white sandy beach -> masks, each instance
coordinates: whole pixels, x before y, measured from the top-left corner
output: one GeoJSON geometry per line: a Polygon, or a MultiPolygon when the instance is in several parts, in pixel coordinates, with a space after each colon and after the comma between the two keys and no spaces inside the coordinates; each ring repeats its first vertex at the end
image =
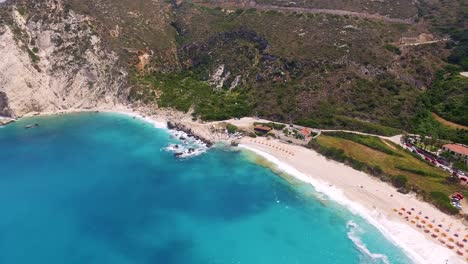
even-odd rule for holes
{"type": "Polygon", "coordinates": [[[405,195],[397,192],[395,188],[371,176],[334,161],[329,160],[313,151],[300,146],[286,144],[274,139],[244,137],[239,146],[254,152],[275,164],[281,170],[305,182],[311,183],[317,191],[321,192],[341,204],[346,206],[356,213],[364,217],[390,239],[403,248],[416,263],[466,263],[464,259],[458,256],[455,252],[445,247],[418,228],[393,211],[393,207],[399,209],[403,207],[407,209],[414,208],[415,215],[421,210],[423,216],[428,216],[429,220],[436,219],[435,225],[441,223],[446,226],[452,224],[451,231],[460,230],[460,234],[465,234],[465,227],[460,221],[441,212],[430,204],[420,201],[413,195],[405,195]]]}
{"type": "MultiPolygon", "coordinates": [[[[458,232],[461,240],[467,232],[464,224],[458,219],[448,216],[429,204],[421,201],[411,194],[405,195],[397,192],[395,188],[369,175],[337,162],[329,160],[310,149],[295,145],[284,143],[275,139],[242,137],[239,147],[249,150],[263,157],[288,174],[313,185],[315,189],[348,208],[353,212],[365,218],[391,240],[402,248],[416,263],[427,264],[450,264],[467,263],[468,254],[466,250],[468,243],[463,250],[464,257],[458,256],[455,251],[449,249],[438,241],[441,237],[435,239],[421,230],[398,214],[393,209],[407,208],[406,209],[414,208],[411,219],[421,211],[423,216],[428,216],[429,220],[436,219],[435,225],[443,224],[442,232],[450,226],[450,231],[447,238],[452,236],[454,232],[458,232]]],[[[214,132],[209,128],[220,122],[202,123],[191,120],[190,115],[171,110],[157,111],[146,109],[135,110],[125,106],[120,106],[110,109],[74,109],[43,113],[39,115],[52,115],[88,111],[115,112],[138,118],[150,123],[159,128],[165,128],[168,120],[176,120],[187,125],[198,135],[216,142],[228,139],[226,134],[214,132]]],[[[253,119],[236,120],[236,125],[248,125],[253,119]]],[[[255,120],[262,123],[268,120],[255,120]]]]}

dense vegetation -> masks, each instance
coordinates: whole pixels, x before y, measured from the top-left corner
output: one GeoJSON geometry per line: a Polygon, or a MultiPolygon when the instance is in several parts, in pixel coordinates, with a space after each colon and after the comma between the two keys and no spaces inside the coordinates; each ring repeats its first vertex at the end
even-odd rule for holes
{"type": "Polygon", "coordinates": [[[435,120],[431,112],[431,110],[447,120],[452,121],[461,125],[466,125],[468,121],[468,79],[460,75],[458,68],[449,66],[445,69],[438,72],[436,80],[431,88],[419,97],[418,102],[415,108],[416,113],[411,122],[410,130],[424,136],[429,136],[435,139],[444,139],[461,143],[468,144],[468,130],[459,128],[455,129],[445,125],[435,120]]]}
{"type": "Polygon", "coordinates": [[[205,120],[221,120],[228,119],[232,117],[239,117],[251,115],[251,111],[246,94],[240,88],[235,91],[215,90],[206,82],[196,80],[188,74],[187,75],[177,74],[155,74],[147,75],[137,80],[140,85],[140,90],[134,90],[130,96],[133,100],[143,100],[147,103],[154,102],[163,107],[173,108],[180,111],[187,112],[193,110],[194,117],[200,117],[205,120]]]}
{"type": "Polygon", "coordinates": [[[417,193],[425,199],[433,203],[442,210],[448,213],[455,213],[458,211],[449,203],[445,203],[446,199],[441,196],[448,198],[453,193],[457,191],[466,191],[467,189],[450,181],[451,178],[449,174],[415,157],[401,148],[392,148],[388,145],[379,143],[373,139],[368,139],[368,136],[360,136],[358,140],[353,136],[349,137],[354,140],[324,135],[320,135],[317,139],[310,142],[309,147],[330,158],[347,164],[356,169],[361,170],[378,177],[384,181],[391,182],[395,187],[411,190],[417,193]],[[388,151],[376,150],[386,146],[388,151]],[[385,152],[393,151],[398,155],[392,155],[385,152]],[[432,195],[433,192],[440,193],[444,195],[432,195]],[[366,142],[363,144],[355,141],[366,142]]]}
{"type": "MultiPolygon", "coordinates": [[[[175,74],[191,73],[190,77],[195,81],[209,83],[213,86],[221,85],[224,91],[230,89],[243,95],[245,105],[249,107],[248,113],[264,118],[285,123],[297,123],[313,127],[344,128],[386,135],[392,135],[402,133],[398,128],[406,128],[413,113],[412,107],[421,91],[412,85],[413,81],[407,81],[418,74],[418,84],[430,81],[433,65],[438,65],[440,60],[432,55],[441,47],[437,45],[406,54],[404,68],[392,62],[405,54],[395,43],[410,26],[406,24],[390,23],[358,17],[323,14],[315,14],[269,11],[250,9],[224,9],[184,2],[175,9],[171,25],[176,32],[177,56],[180,67],[177,71],[169,70],[175,74]],[[213,77],[221,65],[224,69],[214,82],[213,77]],[[389,72],[400,72],[406,75],[404,79],[389,72]],[[430,64],[422,63],[421,57],[434,62],[430,64]],[[418,70],[415,74],[413,68],[417,63],[418,70]],[[400,67],[395,71],[387,71],[394,67],[400,67]],[[237,88],[233,85],[239,79],[237,88]]],[[[152,75],[152,63],[147,68],[152,75]]],[[[217,115],[208,119],[218,119],[221,115],[217,115]]],[[[199,104],[194,97],[194,106],[199,104]]],[[[132,99],[142,99],[133,95],[132,99]]]]}
{"type": "Polygon", "coordinates": [[[433,108],[431,109],[443,118],[462,125],[468,126],[468,78],[461,76],[458,72],[456,68],[451,70],[450,69],[437,72],[437,77],[431,88],[424,95],[423,99],[427,106],[433,108]]]}
{"type": "Polygon", "coordinates": [[[258,122],[254,122],[255,127],[256,125],[260,125],[264,126],[269,127],[276,130],[281,130],[285,128],[286,126],[287,125],[271,122],[266,123],[258,122]]]}
{"type": "Polygon", "coordinates": [[[314,117],[300,119],[296,122],[300,125],[311,127],[315,127],[325,129],[341,129],[361,131],[366,133],[387,136],[391,136],[403,133],[398,129],[373,123],[371,122],[367,122],[339,115],[325,115],[318,115],[314,117]]]}

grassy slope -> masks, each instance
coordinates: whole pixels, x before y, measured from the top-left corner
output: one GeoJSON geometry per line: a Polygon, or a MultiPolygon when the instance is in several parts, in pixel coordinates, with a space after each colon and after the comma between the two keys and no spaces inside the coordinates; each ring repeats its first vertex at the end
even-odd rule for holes
{"type": "MultiPolygon", "coordinates": [[[[393,145],[395,148],[388,147],[388,151],[394,152],[398,155],[391,155],[367,146],[358,143],[350,140],[335,137],[321,135],[317,140],[318,145],[330,148],[336,148],[344,151],[346,156],[373,167],[377,167],[381,169],[385,175],[388,175],[393,178],[399,175],[405,176],[408,180],[408,184],[412,189],[416,190],[426,199],[430,199],[430,192],[441,192],[447,196],[456,191],[462,190],[467,191],[467,189],[459,186],[446,183],[449,175],[445,172],[422,161],[392,143],[388,142],[386,143],[393,145]]],[[[368,140],[366,136],[361,136],[362,140],[368,140]]],[[[379,144],[379,148],[383,145],[379,144]]]]}

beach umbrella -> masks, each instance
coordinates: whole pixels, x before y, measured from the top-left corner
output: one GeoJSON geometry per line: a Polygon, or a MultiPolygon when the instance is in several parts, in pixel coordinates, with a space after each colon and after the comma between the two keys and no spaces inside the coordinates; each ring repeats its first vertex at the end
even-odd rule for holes
{"type": "Polygon", "coordinates": [[[442,228],[442,224],[439,224],[438,227],[442,228]]]}
{"type": "Polygon", "coordinates": [[[404,208],[402,208],[399,210],[406,211],[406,209],[404,208]]]}
{"type": "Polygon", "coordinates": [[[439,237],[435,234],[430,235],[434,238],[435,238],[439,237]]]}
{"type": "Polygon", "coordinates": [[[447,246],[449,249],[453,249],[455,247],[451,244],[447,244],[447,246]]]}
{"type": "Polygon", "coordinates": [[[419,220],[420,219],[419,216],[416,216],[415,219],[419,220]]]}
{"type": "Polygon", "coordinates": [[[461,240],[465,243],[468,242],[468,240],[466,239],[461,240]]]}
{"type": "Polygon", "coordinates": [[[456,232],[454,235],[455,237],[459,237],[459,236],[456,232]]]}
{"type": "Polygon", "coordinates": [[[445,233],[441,233],[442,236],[445,237],[448,235],[445,233]]]}
{"type": "Polygon", "coordinates": [[[426,219],[429,219],[429,217],[427,216],[423,217],[426,219]]]}
{"type": "Polygon", "coordinates": [[[416,209],[412,208],[410,209],[413,211],[416,209]]]}
{"type": "Polygon", "coordinates": [[[435,228],[434,230],[435,232],[439,232],[439,229],[435,228]]]}
{"type": "Polygon", "coordinates": [[[420,221],[425,224],[427,222],[424,220],[420,221]]]}
{"type": "Polygon", "coordinates": [[[447,243],[446,242],[445,240],[441,239],[439,239],[439,242],[443,244],[447,243]]]}
{"type": "Polygon", "coordinates": [[[451,236],[448,240],[451,242],[454,242],[454,240],[451,236]]]}

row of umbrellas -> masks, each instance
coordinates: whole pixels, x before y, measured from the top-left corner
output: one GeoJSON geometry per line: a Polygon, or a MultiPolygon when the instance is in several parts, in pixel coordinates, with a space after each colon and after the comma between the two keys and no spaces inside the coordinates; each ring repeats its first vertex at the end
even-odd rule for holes
{"type": "Polygon", "coordinates": [[[446,228],[448,229],[442,230],[443,226],[441,223],[435,224],[436,220],[433,218],[432,222],[428,216],[422,216],[422,212],[420,210],[416,215],[414,208],[408,210],[405,208],[398,209],[394,208],[393,211],[404,217],[406,221],[410,221],[411,223],[416,225],[417,228],[424,230],[424,233],[430,234],[431,237],[435,239],[439,238],[438,240],[441,244],[445,245],[450,249],[455,249],[457,254],[461,256],[465,255],[465,252],[468,256],[468,249],[464,249],[466,245],[468,248],[468,233],[462,239],[458,231],[452,234],[454,235],[451,237],[449,233],[451,228],[452,223],[446,228]]]}

